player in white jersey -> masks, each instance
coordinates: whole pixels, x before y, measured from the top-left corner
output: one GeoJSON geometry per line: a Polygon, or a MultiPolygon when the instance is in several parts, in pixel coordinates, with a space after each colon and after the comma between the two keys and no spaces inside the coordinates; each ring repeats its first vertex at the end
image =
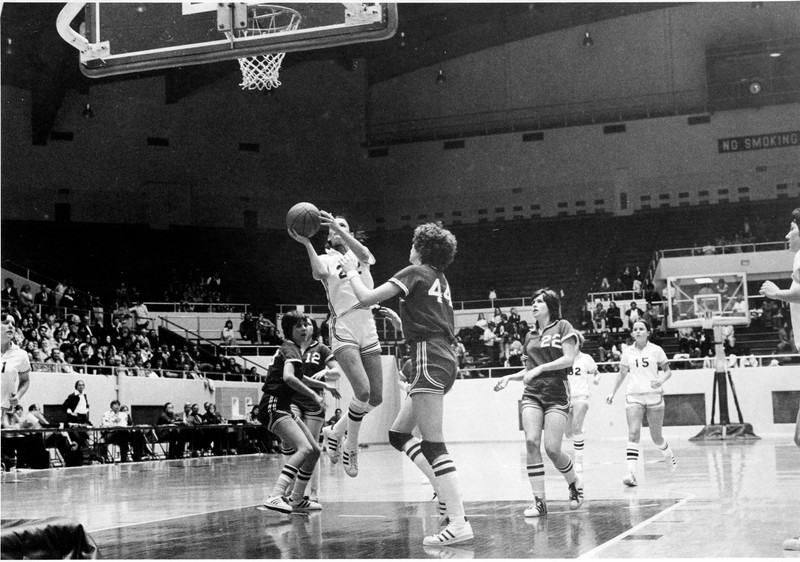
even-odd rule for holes
{"type": "Polygon", "coordinates": [[[336,217],[325,211],[320,211],[321,224],[329,228],[326,255],[318,255],[309,239],[289,230],[290,236],[305,246],[309,257],[314,278],[322,282],[326,291],[331,315],[330,324],[330,338],[332,351],[351,385],[354,395],[349,405],[347,416],[342,416],[334,426],[323,430],[327,443],[327,451],[333,463],[338,462],[340,448],[345,473],[354,478],[358,473],[357,453],[359,431],[363,417],[382,402],[383,377],[380,354],[381,350],[374,319],[370,307],[361,306],[339,261],[344,256],[351,256],[358,262],[357,274],[365,286],[372,289],[374,284],[370,271],[375,259],[367,248],[352,235],[347,219],[336,217]]]}
{"type": "Polygon", "coordinates": [[[0,325],[0,350],[3,354],[0,358],[1,367],[0,382],[0,406],[2,410],[2,426],[11,425],[11,419],[14,407],[18,405],[20,399],[28,390],[30,383],[29,375],[31,368],[28,353],[14,343],[15,327],[13,322],[5,320],[0,325]]]}
{"type": "MultiPolygon", "coordinates": [[[[791,277],[792,281],[790,288],[785,290],[779,289],[777,285],[771,281],[765,281],[759,292],[766,297],[783,301],[789,303],[795,346],[800,351],[800,208],[796,208],[792,213],[792,218],[789,231],[785,237],[789,244],[789,248],[794,254],[791,277]]],[[[787,550],[800,550],[800,535],[787,539],[783,544],[783,548],[787,550]]],[[[798,410],[794,441],[800,447],[800,410],[798,410]]]]}
{"type": "Polygon", "coordinates": [[[572,438],[573,442],[575,472],[583,473],[582,458],[585,443],[584,420],[589,407],[588,400],[590,396],[589,375],[592,375],[592,381],[596,386],[599,382],[599,372],[595,361],[591,356],[580,351],[585,339],[581,332],[576,332],[578,336],[578,346],[579,350],[568,377],[570,392],[571,403],[565,437],[572,438]]]}
{"type": "Polygon", "coordinates": [[[677,470],[677,463],[673,452],[662,435],[664,412],[663,383],[671,377],[671,372],[666,355],[661,347],[648,341],[652,330],[648,321],[638,320],[633,323],[631,334],[635,343],[624,350],[620,362],[620,369],[612,393],[605,399],[609,405],[613,403],[613,397],[629,372],[631,376],[627,386],[626,399],[626,415],[628,426],[627,461],[628,474],[623,478],[623,483],[628,486],[637,486],[635,474],[639,453],[639,445],[642,422],[646,410],[651,437],[665,459],[670,472],[677,470]]]}

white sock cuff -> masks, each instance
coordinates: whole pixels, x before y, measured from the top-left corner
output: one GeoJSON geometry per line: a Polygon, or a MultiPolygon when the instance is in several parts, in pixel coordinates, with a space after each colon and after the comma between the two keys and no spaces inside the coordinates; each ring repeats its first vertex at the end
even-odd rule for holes
{"type": "Polygon", "coordinates": [[[354,397],[351,400],[349,407],[353,409],[358,412],[365,412],[363,413],[369,412],[372,408],[368,402],[363,402],[354,397]]]}

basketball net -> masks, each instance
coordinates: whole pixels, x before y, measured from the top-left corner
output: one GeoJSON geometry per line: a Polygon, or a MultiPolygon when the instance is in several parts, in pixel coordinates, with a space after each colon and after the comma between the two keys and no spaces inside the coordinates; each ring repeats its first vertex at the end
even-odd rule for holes
{"type": "MultiPolygon", "coordinates": [[[[266,35],[296,30],[302,18],[298,11],[283,6],[263,4],[258,4],[249,8],[247,28],[239,32],[239,37],[246,37],[260,35],[266,35]]],[[[286,53],[268,53],[238,59],[242,76],[242,81],[239,85],[242,89],[251,90],[268,90],[282,85],[278,79],[280,67],[286,53]]]]}

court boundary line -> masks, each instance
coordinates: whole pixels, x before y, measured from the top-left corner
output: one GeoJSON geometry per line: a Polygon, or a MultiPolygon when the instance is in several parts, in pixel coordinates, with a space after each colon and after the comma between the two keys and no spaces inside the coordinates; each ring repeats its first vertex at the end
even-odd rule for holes
{"type": "Polygon", "coordinates": [[[577,557],[578,559],[589,558],[593,557],[600,552],[620,542],[628,536],[636,532],[640,529],[658,519],[664,515],[684,505],[696,497],[695,494],[690,493],[683,498],[678,500],[675,504],[665,509],[636,525],[624,532],[601,544],[589,551],[577,557]]]}

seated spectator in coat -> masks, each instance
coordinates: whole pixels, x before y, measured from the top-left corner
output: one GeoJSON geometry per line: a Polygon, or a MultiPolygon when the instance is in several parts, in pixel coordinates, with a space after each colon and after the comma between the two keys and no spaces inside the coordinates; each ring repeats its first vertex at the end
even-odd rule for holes
{"type": "Polygon", "coordinates": [[[625,313],[627,320],[627,324],[629,330],[635,321],[641,318],[643,311],[639,309],[637,303],[634,301],[630,303],[629,309],[625,313]]]}
{"type": "Polygon", "coordinates": [[[243,339],[252,343],[257,343],[257,327],[256,323],[253,319],[251,313],[247,312],[240,323],[239,328],[239,334],[243,339]]]}
{"type": "MultiPolygon", "coordinates": [[[[163,406],[162,412],[156,422],[156,426],[172,426],[173,430],[162,427],[157,433],[160,441],[164,440],[168,441],[169,447],[167,457],[169,459],[179,459],[183,457],[185,446],[185,436],[178,427],[185,425],[175,413],[172,403],[168,402],[163,406]]],[[[191,404],[189,404],[189,410],[191,410],[191,404]]]]}
{"type": "Polygon", "coordinates": [[[15,285],[13,278],[6,278],[4,281],[4,285],[1,297],[3,306],[8,307],[16,307],[19,303],[19,295],[14,285],[15,285]]]}
{"type": "Polygon", "coordinates": [[[614,301],[611,301],[606,312],[608,329],[612,332],[619,332],[622,328],[621,311],[614,301]]]}
{"type": "Polygon", "coordinates": [[[605,332],[607,329],[607,313],[602,303],[598,302],[595,308],[593,317],[594,329],[597,332],[605,332]]]}
{"type": "Polygon", "coordinates": [[[592,314],[589,308],[589,303],[584,303],[584,304],[579,311],[578,316],[577,323],[577,327],[580,331],[585,332],[589,332],[593,331],[593,321],[592,314]]]}

